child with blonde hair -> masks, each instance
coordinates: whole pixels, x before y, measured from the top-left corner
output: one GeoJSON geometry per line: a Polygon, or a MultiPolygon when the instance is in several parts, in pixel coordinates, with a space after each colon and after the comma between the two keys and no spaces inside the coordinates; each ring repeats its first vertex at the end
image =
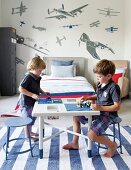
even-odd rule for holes
{"type": "MultiPolygon", "coordinates": [[[[40,87],[41,74],[42,70],[46,68],[45,62],[38,56],[33,58],[28,62],[27,66],[27,70],[28,72],[23,79],[20,84],[19,88],[20,94],[19,103],[21,111],[23,117],[30,117],[32,119],[32,123],[30,125],[30,132],[31,138],[35,141],[37,140],[36,137],[39,134],[32,132],[32,124],[33,126],[36,119],[36,117],[32,117],[32,112],[35,102],[35,101],[39,99],[39,95],[40,93],[44,94],[48,96],[49,94],[48,92],[44,92],[40,87]]],[[[29,137],[28,136],[27,126],[25,129],[25,137],[29,137]]]]}

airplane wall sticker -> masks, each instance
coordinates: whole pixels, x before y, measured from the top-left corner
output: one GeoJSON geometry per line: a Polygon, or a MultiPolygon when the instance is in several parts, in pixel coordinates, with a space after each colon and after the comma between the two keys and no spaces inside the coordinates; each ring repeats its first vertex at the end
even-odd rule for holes
{"type": "MultiPolygon", "coordinates": [[[[50,14],[55,12],[54,8],[51,12],[50,9],[48,9],[48,13],[50,16],[50,14]]],[[[59,10],[64,10],[64,4],[62,4],[62,8],[56,9],[59,10]]]]}
{"type": "Polygon", "coordinates": [[[98,27],[100,23],[100,21],[98,20],[96,21],[91,23],[90,26],[91,27],[98,27]]]}
{"type": "Polygon", "coordinates": [[[66,37],[64,35],[63,38],[60,39],[57,35],[56,39],[57,39],[56,43],[58,43],[61,47],[62,45],[61,41],[66,40],[66,37]]]}
{"type": "Polygon", "coordinates": [[[119,16],[117,14],[121,12],[114,11],[114,9],[109,8],[105,8],[103,9],[96,9],[102,12],[98,13],[106,16],[104,17],[110,16],[108,17],[115,16],[119,16]]]}
{"type": "Polygon", "coordinates": [[[41,46],[40,45],[39,49],[43,49],[49,52],[49,50],[44,48],[41,46]]]}
{"type": "MultiPolygon", "coordinates": [[[[17,34],[17,38],[16,39],[18,44],[21,44],[33,49],[36,51],[37,51],[45,55],[49,55],[48,54],[32,46],[25,43],[24,42],[24,37],[22,37],[18,35],[17,34]]],[[[37,44],[33,45],[36,46],[37,46],[37,44]]]]}
{"type": "Polygon", "coordinates": [[[34,45],[34,48],[38,47],[37,46],[36,42],[34,45]]]}
{"type": "Polygon", "coordinates": [[[25,22],[24,21],[20,21],[20,26],[22,27],[24,23],[25,25],[25,22]]]}
{"type": "Polygon", "coordinates": [[[16,58],[16,64],[20,64],[19,63],[23,65],[24,65],[25,62],[21,59],[17,57],[16,58]]]}
{"type": "Polygon", "coordinates": [[[72,29],[70,28],[76,27],[81,25],[83,24],[72,24],[63,26],[61,27],[72,29]]]}
{"type": "MultiPolygon", "coordinates": [[[[38,52],[38,48],[42,50],[45,50],[49,52],[49,50],[42,47],[43,46],[37,47],[39,46],[35,43],[33,47],[32,46],[33,50],[35,48],[36,50],[36,47],[38,52]]],[[[25,45],[25,44],[24,43],[24,45],[25,45]]],[[[26,45],[27,47],[27,44],[26,45]]],[[[28,44],[28,46],[29,46],[29,45],[28,44]]],[[[39,52],[40,52],[40,51],[39,50],[39,52]]]]}
{"type": "Polygon", "coordinates": [[[21,14],[27,10],[25,9],[29,9],[24,5],[23,4],[21,1],[20,7],[12,8],[12,14],[18,14],[19,13],[21,17],[23,15],[21,14]]]}
{"type": "Polygon", "coordinates": [[[116,31],[118,31],[118,28],[112,26],[112,27],[105,28],[105,29],[107,32],[114,33],[116,31]]]}
{"type": "Polygon", "coordinates": [[[35,40],[29,37],[26,37],[27,40],[31,42],[35,42],[35,40]]]}
{"type": "MultiPolygon", "coordinates": [[[[49,52],[50,51],[42,46],[38,47],[37,47],[37,43],[36,45],[35,40],[29,37],[26,37],[26,40],[31,41],[29,42],[34,43],[33,48],[37,48],[35,47],[39,48],[41,50],[45,50],[49,52]]],[[[47,45],[47,41],[46,40],[43,44],[44,46],[47,45]]]]}
{"type": "MultiPolygon", "coordinates": [[[[89,5],[87,4],[85,5],[84,5],[73,10],[68,12],[63,9],[55,9],[54,7],[53,11],[50,12],[50,13],[54,11],[56,11],[56,12],[60,14],[58,15],[57,15],[46,17],[46,19],[51,18],[55,18],[59,20],[65,18],[65,19],[69,17],[73,17],[77,16],[77,13],[81,13],[80,14],[82,13],[82,9],[86,7],[87,6],[89,5]]],[[[48,9],[48,13],[49,15],[49,11],[48,9]]]]}
{"type": "Polygon", "coordinates": [[[34,29],[36,29],[40,31],[46,31],[46,28],[42,27],[37,27],[34,25],[31,27],[34,29]]]}
{"type": "Polygon", "coordinates": [[[101,60],[100,59],[100,58],[98,54],[96,52],[96,48],[100,47],[101,49],[105,49],[105,48],[109,50],[114,54],[115,54],[113,50],[107,46],[99,42],[95,42],[90,40],[89,36],[87,34],[83,33],[80,38],[79,40],[79,44],[80,46],[80,41],[85,42],[86,43],[86,47],[87,51],[91,54],[93,58],[101,60]]]}

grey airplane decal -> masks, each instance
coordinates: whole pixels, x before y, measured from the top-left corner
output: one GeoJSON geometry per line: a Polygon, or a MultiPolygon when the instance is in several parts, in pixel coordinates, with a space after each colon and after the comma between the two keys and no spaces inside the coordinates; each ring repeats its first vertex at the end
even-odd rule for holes
{"type": "Polygon", "coordinates": [[[80,41],[85,42],[86,43],[86,47],[87,51],[91,54],[93,58],[101,60],[100,59],[100,58],[98,54],[96,52],[96,48],[100,47],[101,49],[105,49],[105,48],[109,50],[114,54],[115,54],[113,50],[107,46],[99,42],[95,42],[90,40],[89,36],[87,34],[83,33],[80,38],[79,43],[80,45],[80,41]]]}
{"type": "Polygon", "coordinates": [[[21,14],[27,10],[25,9],[27,9],[25,5],[24,6],[22,2],[21,1],[20,7],[12,8],[12,14],[18,14],[19,13],[21,17],[23,15],[21,14]]]}
{"type": "Polygon", "coordinates": [[[41,46],[40,45],[39,49],[43,49],[49,52],[49,50],[44,48],[41,46]]]}
{"type": "Polygon", "coordinates": [[[66,40],[66,37],[64,35],[63,38],[60,39],[57,35],[56,39],[57,39],[56,43],[58,43],[61,47],[62,45],[61,41],[64,40],[66,40]]]}
{"type": "MultiPolygon", "coordinates": [[[[68,12],[63,9],[56,9],[54,8],[52,12],[55,11],[60,14],[58,15],[46,17],[47,19],[50,18],[55,18],[60,20],[61,19],[69,17],[73,17],[77,16],[77,13],[82,13],[82,9],[88,5],[87,3],[86,5],[84,5],[73,10],[69,12],[68,12]]],[[[48,13],[49,15],[49,11],[48,9],[48,13]]]]}
{"type": "Polygon", "coordinates": [[[109,8],[106,8],[102,9],[96,9],[100,11],[99,15],[100,14],[107,16],[105,17],[110,16],[108,17],[115,16],[119,16],[117,14],[121,12],[114,11],[114,9],[109,8]]]}
{"type": "Polygon", "coordinates": [[[90,26],[91,27],[98,27],[100,23],[100,21],[98,20],[96,21],[91,23],[90,26]]]}
{"type": "Polygon", "coordinates": [[[29,37],[26,37],[27,40],[31,42],[35,42],[35,40],[29,37]]]}
{"type": "Polygon", "coordinates": [[[23,65],[24,65],[25,62],[21,59],[17,57],[16,58],[16,64],[20,64],[19,63],[23,65]]]}
{"type": "MultiPolygon", "coordinates": [[[[48,11],[49,16],[51,13],[57,12],[56,11],[55,7],[51,12],[49,8],[48,11]]],[[[64,4],[62,4],[62,8],[56,9],[59,10],[64,10],[64,4]]]]}
{"type": "Polygon", "coordinates": [[[46,55],[48,55],[48,54],[36,48],[37,44],[34,45],[34,47],[28,44],[24,43],[24,37],[22,37],[18,35],[17,34],[17,38],[16,39],[18,44],[21,44],[33,49],[36,51],[37,51],[46,55]]]}
{"type": "MultiPolygon", "coordinates": [[[[48,8],[48,13],[49,15],[54,12],[55,12],[55,7],[51,12],[48,8]]],[[[59,10],[63,9],[64,11],[64,4],[62,4],[62,8],[56,9],[59,10]]]]}
{"type": "Polygon", "coordinates": [[[42,27],[37,27],[34,25],[31,27],[34,29],[36,29],[40,31],[46,31],[46,28],[42,27]]]}

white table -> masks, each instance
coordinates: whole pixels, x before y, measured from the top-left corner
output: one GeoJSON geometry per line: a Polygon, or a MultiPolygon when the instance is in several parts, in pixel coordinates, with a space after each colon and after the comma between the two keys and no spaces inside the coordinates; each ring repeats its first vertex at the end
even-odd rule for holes
{"type": "Polygon", "coordinates": [[[75,103],[81,99],[75,99],[69,98],[71,99],[64,99],[66,98],[62,99],[62,103],[42,104],[38,104],[40,103],[36,102],[33,109],[32,115],[39,118],[39,158],[42,159],[43,157],[43,142],[47,140],[56,136],[65,131],[69,133],[77,135],[81,137],[87,138],[88,140],[88,157],[92,157],[92,143],[88,138],[87,136],[77,133],[71,132],[73,131],[68,130],[68,128],[63,129],[63,128],[54,126],[61,130],[63,130],[62,131],[58,133],[53,136],[47,137],[48,138],[43,138],[43,132],[44,124],[51,125],[51,124],[44,122],[44,118],[46,118],[48,116],[84,116],[88,117],[88,130],[90,129],[92,121],[92,116],[94,115],[98,115],[101,113],[98,111],[92,111],[94,110],[86,111],[67,111],[64,104],[66,104],[71,103],[71,104],[75,103]]]}

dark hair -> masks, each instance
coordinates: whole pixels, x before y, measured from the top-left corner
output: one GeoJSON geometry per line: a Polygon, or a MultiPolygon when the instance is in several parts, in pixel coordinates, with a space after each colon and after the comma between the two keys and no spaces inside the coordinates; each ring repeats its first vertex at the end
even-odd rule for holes
{"type": "Polygon", "coordinates": [[[113,62],[106,59],[102,59],[104,60],[101,60],[98,62],[93,70],[94,73],[101,74],[105,76],[109,74],[113,75],[115,72],[115,68],[116,68],[114,63],[113,62]]]}

